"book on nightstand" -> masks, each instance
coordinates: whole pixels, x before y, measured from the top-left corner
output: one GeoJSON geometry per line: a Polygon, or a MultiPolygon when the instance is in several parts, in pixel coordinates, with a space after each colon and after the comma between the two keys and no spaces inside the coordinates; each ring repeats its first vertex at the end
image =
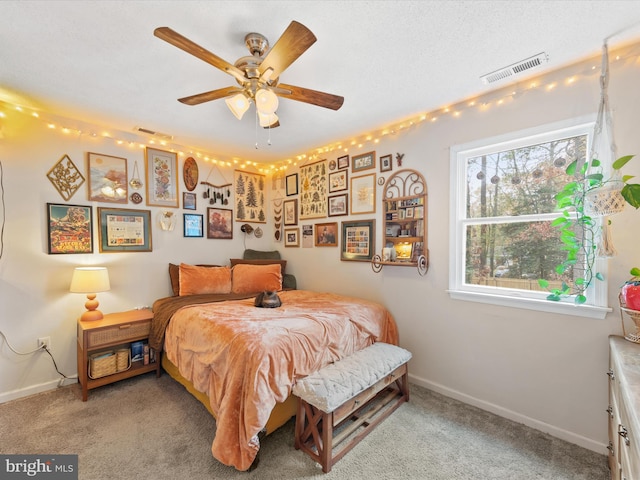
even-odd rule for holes
{"type": "Polygon", "coordinates": [[[131,345],[131,361],[133,362],[138,361],[142,361],[144,357],[143,356],[144,342],[140,341],[136,341],[138,342],[132,342],[131,345]]]}

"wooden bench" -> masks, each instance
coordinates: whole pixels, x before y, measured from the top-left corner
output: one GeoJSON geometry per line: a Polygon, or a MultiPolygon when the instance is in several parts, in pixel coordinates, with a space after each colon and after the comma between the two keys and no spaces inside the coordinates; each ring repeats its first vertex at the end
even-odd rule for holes
{"type": "Polygon", "coordinates": [[[399,347],[381,342],[372,345],[299,380],[293,388],[293,392],[298,398],[298,407],[295,426],[295,448],[303,451],[321,465],[323,472],[328,473],[333,465],[365,437],[370,431],[403,403],[409,400],[409,392],[407,376],[407,363],[411,357],[411,353],[399,347]]]}

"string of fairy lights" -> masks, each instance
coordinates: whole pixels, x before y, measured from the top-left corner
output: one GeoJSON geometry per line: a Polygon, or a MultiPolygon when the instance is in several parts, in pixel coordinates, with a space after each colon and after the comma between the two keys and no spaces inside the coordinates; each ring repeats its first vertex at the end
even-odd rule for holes
{"type": "MultiPolygon", "coordinates": [[[[112,141],[116,144],[134,149],[144,149],[148,147],[160,148],[176,153],[180,158],[193,157],[211,163],[219,168],[242,169],[251,169],[267,174],[286,170],[291,167],[301,166],[327,157],[332,154],[338,156],[374,148],[384,137],[400,135],[421,128],[428,128],[431,124],[461,117],[472,110],[483,112],[487,112],[513,102],[530,92],[547,92],[556,91],[561,88],[570,88],[579,82],[591,77],[600,75],[600,59],[596,58],[587,62],[582,62],[569,67],[485,93],[473,98],[410,117],[381,128],[375,131],[332,143],[300,153],[294,157],[267,164],[257,162],[247,159],[230,158],[161,139],[147,138],[133,132],[109,130],[90,124],[77,125],[83,122],[62,118],[54,114],[8,101],[0,100],[0,140],[3,136],[2,122],[11,121],[11,113],[28,115],[41,121],[46,128],[59,132],[63,135],[100,138],[112,141]]],[[[613,56],[608,57],[611,67],[623,65],[637,68],[640,64],[640,42],[621,49],[613,56]]]]}

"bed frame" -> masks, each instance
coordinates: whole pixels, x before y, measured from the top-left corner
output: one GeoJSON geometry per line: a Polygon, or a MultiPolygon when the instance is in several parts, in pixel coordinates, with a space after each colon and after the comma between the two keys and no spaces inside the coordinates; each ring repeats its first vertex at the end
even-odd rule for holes
{"type": "MultiPolygon", "coordinates": [[[[283,403],[277,403],[272,411],[265,427],[267,435],[279,428],[296,415],[297,409],[297,397],[290,395],[283,403]]],[[[195,389],[194,384],[181,375],[177,367],[169,360],[163,351],[161,360],[163,369],[175,380],[185,387],[192,395],[204,405],[215,419],[215,415],[211,409],[209,396],[195,389]]]]}

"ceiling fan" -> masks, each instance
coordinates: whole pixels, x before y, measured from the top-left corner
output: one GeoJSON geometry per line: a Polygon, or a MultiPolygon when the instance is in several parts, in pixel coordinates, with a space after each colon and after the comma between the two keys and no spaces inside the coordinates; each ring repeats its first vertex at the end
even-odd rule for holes
{"type": "Polygon", "coordinates": [[[279,76],[318,39],[307,27],[293,20],[270,50],[267,38],[258,33],[250,33],[245,36],[245,43],[251,54],[240,58],[233,65],[205,49],[168,27],[159,27],[154,30],[155,36],[189,53],[232,76],[236,79],[238,86],[230,86],[178,99],[182,104],[195,105],[223,98],[234,115],[240,120],[249,107],[251,102],[255,104],[261,127],[270,128],[280,126],[276,112],[279,104],[278,97],[286,98],[338,111],[344,101],[343,97],[301,87],[279,83],[279,76]]]}

